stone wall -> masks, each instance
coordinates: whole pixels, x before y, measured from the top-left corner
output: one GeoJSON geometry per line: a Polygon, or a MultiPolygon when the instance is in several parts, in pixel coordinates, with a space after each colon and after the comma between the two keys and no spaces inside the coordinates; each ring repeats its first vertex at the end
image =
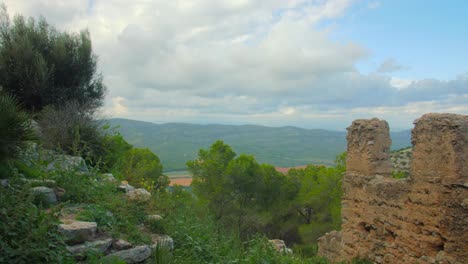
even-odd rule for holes
{"type": "Polygon", "coordinates": [[[414,148],[409,179],[391,179],[391,163],[389,157],[389,150],[391,143],[387,121],[376,119],[354,121],[348,129],[347,170],[343,180],[342,217],[342,231],[330,233],[319,239],[319,254],[333,261],[349,260],[356,256],[369,258],[377,263],[468,263],[468,116],[449,114],[426,114],[414,122],[415,126],[412,132],[412,141],[414,148]]]}

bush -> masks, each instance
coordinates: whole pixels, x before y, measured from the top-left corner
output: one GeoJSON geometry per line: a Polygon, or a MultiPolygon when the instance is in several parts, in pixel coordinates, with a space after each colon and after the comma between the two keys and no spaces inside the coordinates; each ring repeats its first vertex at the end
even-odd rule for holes
{"type": "Polygon", "coordinates": [[[70,102],[61,107],[47,107],[40,113],[38,121],[41,131],[41,141],[44,147],[64,152],[70,155],[80,155],[91,165],[98,165],[101,157],[104,152],[103,143],[103,133],[100,127],[100,123],[95,118],[93,113],[83,108],[76,102],[70,102]]]}
{"type": "Polygon", "coordinates": [[[131,184],[137,187],[142,187],[150,191],[162,191],[168,186],[169,180],[167,176],[162,175],[162,164],[161,164],[158,156],[146,148],[144,149],[133,148],[125,153],[125,154],[118,170],[120,175],[131,184]]]}
{"type": "Polygon", "coordinates": [[[14,187],[6,188],[0,187],[0,224],[0,246],[1,250],[0,259],[0,263],[64,263],[71,260],[70,259],[65,249],[65,245],[57,230],[59,207],[48,212],[41,210],[33,204],[34,198],[30,191],[28,185],[21,186],[13,181],[11,184],[14,187]]]}
{"type": "Polygon", "coordinates": [[[27,113],[22,111],[18,100],[13,96],[0,93],[0,164],[9,161],[18,157],[20,150],[26,146],[26,142],[34,139],[34,133],[32,128],[30,119],[27,113]]]}

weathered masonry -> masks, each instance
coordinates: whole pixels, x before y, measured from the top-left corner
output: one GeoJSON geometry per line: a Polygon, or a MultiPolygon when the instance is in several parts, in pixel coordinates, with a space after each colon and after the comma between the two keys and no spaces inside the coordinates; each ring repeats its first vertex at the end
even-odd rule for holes
{"type": "Polygon", "coordinates": [[[348,129],[347,170],[343,180],[342,219],[342,231],[329,233],[319,239],[319,254],[333,261],[349,260],[356,256],[366,257],[377,263],[468,263],[468,116],[451,114],[426,114],[414,122],[415,126],[412,132],[412,142],[414,146],[410,177],[406,179],[395,179],[391,177],[391,163],[389,157],[389,150],[391,143],[387,121],[377,119],[363,120],[355,120],[348,129]]]}

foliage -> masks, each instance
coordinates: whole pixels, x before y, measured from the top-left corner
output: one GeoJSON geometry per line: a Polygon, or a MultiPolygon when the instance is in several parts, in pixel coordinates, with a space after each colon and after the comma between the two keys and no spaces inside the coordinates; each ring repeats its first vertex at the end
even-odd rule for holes
{"type": "Polygon", "coordinates": [[[125,179],[132,185],[139,187],[145,187],[152,191],[152,190],[156,190],[160,191],[165,189],[169,185],[169,180],[167,176],[162,175],[162,165],[160,162],[159,157],[148,149],[132,148],[125,153],[122,160],[118,171],[124,179],[125,179]]]}
{"type": "Polygon", "coordinates": [[[158,201],[159,208],[167,216],[164,223],[167,232],[177,243],[172,255],[167,263],[276,263],[280,264],[287,263],[297,264],[314,263],[327,263],[325,260],[315,257],[302,258],[295,255],[285,255],[275,252],[264,235],[260,234],[254,235],[250,238],[246,240],[241,240],[237,233],[220,225],[219,221],[210,215],[208,207],[203,203],[199,203],[196,197],[181,188],[175,188],[172,192],[165,193],[158,201]]]}
{"type": "Polygon", "coordinates": [[[20,104],[16,98],[10,95],[4,94],[0,91],[0,163],[17,158],[21,149],[25,147],[26,143],[34,138],[34,134],[29,116],[27,113],[22,111],[20,104]]]}
{"type": "Polygon", "coordinates": [[[101,105],[105,90],[101,75],[97,73],[97,57],[93,54],[89,31],[82,31],[78,34],[58,31],[42,17],[37,21],[32,18],[27,19],[19,14],[11,21],[4,5],[0,11],[0,84],[6,91],[15,95],[30,111],[41,111],[46,105],[58,106],[69,101],[76,101],[80,105],[89,108],[95,108],[101,105]]]}
{"type": "Polygon", "coordinates": [[[104,152],[103,137],[103,132],[100,127],[100,123],[96,120],[92,112],[83,108],[75,101],[71,101],[59,107],[47,107],[40,113],[38,121],[41,131],[41,141],[44,147],[60,151],[64,151],[66,154],[82,156],[89,164],[94,165],[98,164],[104,152]]]}
{"type": "Polygon", "coordinates": [[[22,186],[20,182],[12,180],[8,188],[0,187],[0,224],[0,246],[1,250],[0,259],[0,263],[63,263],[69,260],[64,243],[56,228],[58,223],[58,213],[59,209],[53,209],[48,212],[42,210],[34,205],[33,201],[34,199],[27,185],[22,186]]]}
{"type": "Polygon", "coordinates": [[[114,171],[124,160],[125,154],[132,149],[132,145],[126,142],[120,133],[116,132],[111,134],[106,134],[102,139],[102,147],[104,151],[103,155],[100,157],[102,158],[101,163],[101,170],[107,172],[118,172],[114,171]]]}
{"type": "Polygon", "coordinates": [[[396,171],[392,171],[392,178],[397,179],[401,179],[408,178],[409,176],[409,172],[405,171],[398,171],[394,170],[396,171]]]}

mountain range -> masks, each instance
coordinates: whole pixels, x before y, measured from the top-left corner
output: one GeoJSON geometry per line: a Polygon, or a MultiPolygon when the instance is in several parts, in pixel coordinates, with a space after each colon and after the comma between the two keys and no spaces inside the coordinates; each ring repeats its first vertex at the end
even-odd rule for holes
{"type": "MultiPolygon", "coordinates": [[[[270,127],[255,125],[226,125],[210,124],[206,125],[182,123],[169,123],[161,124],[125,119],[108,119],[108,123],[117,129],[129,143],[137,147],[147,147],[159,156],[166,172],[186,169],[185,162],[189,160],[195,159],[200,148],[207,148],[214,142],[219,139],[230,145],[237,154],[244,153],[254,155],[259,162],[271,164],[280,167],[289,167],[307,164],[316,164],[333,165],[336,156],[346,150],[346,132],[320,129],[307,129],[289,126],[281,127],[270,127]]],[[[404,147],[411,146],[411,134],[410,129],[398,132],[391,132],[392,141],[392,149],[399,149],[404,147]]]]}

